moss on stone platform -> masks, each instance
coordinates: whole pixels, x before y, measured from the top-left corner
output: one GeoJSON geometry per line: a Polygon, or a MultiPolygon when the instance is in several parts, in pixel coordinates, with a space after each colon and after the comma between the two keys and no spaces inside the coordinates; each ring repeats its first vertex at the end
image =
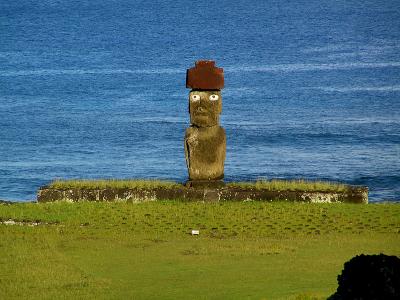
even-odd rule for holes
{"type": "Polygon", "coordinates": [[[94,180],[86,179],[76,179],[72,180],[56,180],[49,184],[48,188],[57,189],[139,189],[147,189],[162,188],[167,189],[180,187],[181,185],[173,181],[161,180],[150,180],[138,179],[92,179],[94,180]]]}
{"type": "Polygon", "coordinates": [[[233,183],[224,184],[215,186],[211,180],[209,185],[205,184],[198,187],[186,186],[172,181],[150,180],[138,180],[78,180],[54,181],[48,186],[42,187],[38,192],[38,202],[45,202],[62,200],[73,201],[118,201],[139,202],[165,200],[204,201],[281,201],[304,202],[323,202],[330,203],[335,202],[368,203],[368,188],[351,186],[326,182],[298,180],[286,181],[281,180],[233,183]]]}

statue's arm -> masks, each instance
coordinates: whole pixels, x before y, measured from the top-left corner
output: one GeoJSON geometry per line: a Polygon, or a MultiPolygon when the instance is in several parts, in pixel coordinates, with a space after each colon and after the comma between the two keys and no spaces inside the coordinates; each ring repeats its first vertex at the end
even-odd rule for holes
{"type": "Polygon", "coordinates": [[[188,169],[190,168],[189,149],[188,141],[190,134],[190,132],[191,128],[187,128],[185,133],[184,144],[185,157],[186,163],[188,169]]]}

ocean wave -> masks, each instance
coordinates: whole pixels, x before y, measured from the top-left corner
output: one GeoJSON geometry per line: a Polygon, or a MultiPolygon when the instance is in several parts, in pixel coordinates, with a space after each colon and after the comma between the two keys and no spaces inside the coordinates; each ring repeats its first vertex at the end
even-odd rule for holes
{"type": "Polygon", "coordinates": [[[354,49],[354,46],[349,44],[333,44],[324,46],[309,47],[299,50],[303,53],[315,53],[326,52],[341,51],[345,50],[354,49]]]}
{"type": "MultiPolygon", "coordinates": [[[[307,71],[340,70],[366,68],[381,68],[400,67],[400,62],[364,62],[352,62],[348,63],[342,63],[302,64],[282,64],[263,66],[228,66],[224,68],[226,72],[232,73],[243,72],[292,72],[307,71]]],[[[47,69],[25,70],[6,70],[0,71],[0,76],[4,77],[19,76],[46,76],[69,75],[104,75],[127,74],[183,74],[187,71],[185,69],[171,68],[163,68],[159,69],[47,69]]]]}
{"type": "Polygon", "coordinates": [[[236,127],[255,127],[258,129],[267,127],[272,126],[276,123],[273,122],[263,121],[258,122],[254,121],[234,121],[224,120],[224,118],[222,118],[223,123],[225,126],[236,127]]]}
{"type": "Polygon", "coordinates": [[[149,117],[133,118],[129,119],[129,122],[134,123],[161,123],[180,124],[185,124],[187,123],[186,118],[182,116],[183,117],[149,117]]]}
{"type": "Polygon", "coordinates": [[[251,87],[252,88],[245,87],[241,87],[237,88],[233,87],[227,87],[224,91],[224,95],[227,96],[241,96],[245,94],[248,95],[253,95],[259,93],[259,88],[251,87]]]}
{"type": "Polygon", "coordinates": [[[319,53],[345,52],[349,53],[370,52],[374,52],[379,53],[396,51],[400,48],[399,41],[395,40],[389,41],[380,41],[379,44],[371,44],[359,45],[357,46],[352,43],[344,44],[333,44],[324,46],[316,47],[308,47],[300,50],[301,52],[306,54],[319,53]]]}
{"type": "Polygon", "coordinates": [[[363,62],[350,62],[348,63],[329,63],[315,64],[283,64],[264,66],[251,66],[231,67],[227,67],[224,69],[228,72],[288,72],[311,71],[336,70],[358,69],[369,68],[381,68],[400,67],[400,62],[363,62]]]}
{"type": "Polygon", "coordinates": [[[10,70],[0,71],[0,76],[6,77],[17,76],[46,76],[69,75],[104,75],[127,74],[178,74],[183,73],[186,71],[181,69],[167,68],[163,68],[161,69],[46,69],[26,70],[22,70],[14,71],[10,70]]]}
{"type": "Polygon", "coordinates": [[[334,60],[343,59],[341,60],[348,59],[353,59],[354,57],[358,57],[362,54],[358,52],[339,52],[337,53],[328,54],[326,57],[330,60],[334,60]]]}
{"type": "Polygon", "coordinates": [[[349,87],[312,87],[312,89],[316,89],[327,92],[340,92],[344,93],[351,92],[369,92],[367,91],[376,92],[396,92],[400,91],[400,85],[395,85],[391,86],[359,86],[353,87],[355,86],[349,87]]]}
{"type": "Polygon", "coordinates": [[[320,121],[321,124],[328,125],[339,125],[343,126],[360,125],[376,124],[387,125],[400,125],[400,120],[399,120],[395,117],[392,118],[394,119],[387,118],[369,117],[366,117],[362,118],[345,119],[329,120],[324,120],[320,121]]]}

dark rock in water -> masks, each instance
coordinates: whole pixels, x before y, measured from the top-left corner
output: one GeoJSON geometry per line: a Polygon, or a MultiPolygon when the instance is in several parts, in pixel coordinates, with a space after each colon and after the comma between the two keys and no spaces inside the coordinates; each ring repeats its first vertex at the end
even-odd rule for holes
{"type": "Polygon", "coordinates": [[[353,258],[344,264],[344,269],[338,277],[338,281],[339,285],[336,293],[329,298],[329,300],[353,300],[357,299],[368,300],[391,300],[400,299],[400,259],[395,256],[388,256],[383,254],[375,255],[363,255],[363,254],[353,258]]]}
{"type": "Polygon", "coordinates": [[[10,201],[2,200],[0,198],[0,205],[9,205],[14,203],[10,201]]]}
{"type": "Polygon", "coordinates": [[[225,130],[219,126],[214,126],[212,127],[199,128],[197,127],[190,127],[186,130],[185,141],[185,153],[189,176],[189,180],[216,180],[223,179],[224,175],[224,164],[226,152],[226,139],[225,130]]]}

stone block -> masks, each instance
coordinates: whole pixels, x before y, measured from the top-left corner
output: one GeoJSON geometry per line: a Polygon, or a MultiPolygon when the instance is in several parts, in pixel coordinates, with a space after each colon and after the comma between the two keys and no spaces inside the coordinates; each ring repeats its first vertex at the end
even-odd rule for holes
{"type": "Polygon", "coordinates": [[[200,60],[195,63],[195,67],[191,68],[187,70],[186,81],[186,88],[205,90],[214,90],[216,89],[221,90],[224,86],[224,74],[222,68],[217,68],[214,61],[206,60],[200,60]]]}
{"type": "Polygon", "coordinates": [[[219,126],[214,126],[212,127],[199,128],[197,127],[190,127],[186,130],[185,139],[185,153],[186,161],[189,173],[189,181],[200,180],[219,180],[224,178],[224,164],[226,153],[226,137],[225,130],[219,126]]]}

